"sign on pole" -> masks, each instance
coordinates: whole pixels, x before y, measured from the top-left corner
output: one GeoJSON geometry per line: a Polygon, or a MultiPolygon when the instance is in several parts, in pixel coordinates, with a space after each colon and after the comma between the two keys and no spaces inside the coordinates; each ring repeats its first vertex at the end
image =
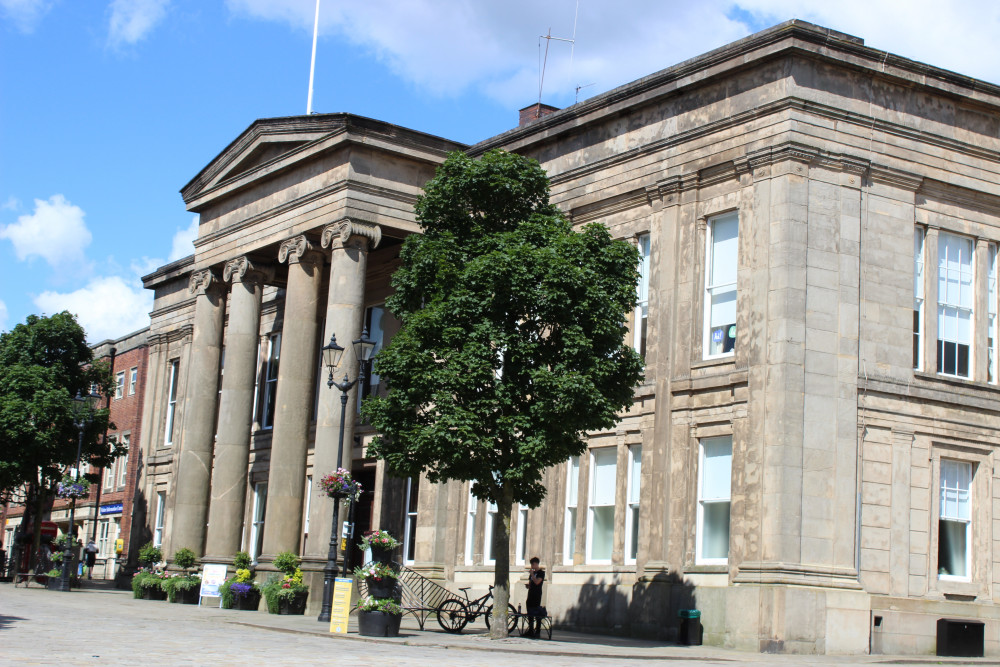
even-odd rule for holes
{"type": "Polygon", "coordinates": [[[220,597],[220,608],[222,603],[220,593],[220,588],[226,578],[227,570],[227,566],[223,564],[206,564],[203,569],[201,586],[200,590],[199,607],[201,604],[201,598],[208,597],[220,597]]]}
{"type": "Polygon", "coordinates": [[[337,633],[346,634],[348,630],[348,625],[350,609],[351,594],[353,582],[352,578],[336,578],[331,610],[330,633],[337,633]]]}

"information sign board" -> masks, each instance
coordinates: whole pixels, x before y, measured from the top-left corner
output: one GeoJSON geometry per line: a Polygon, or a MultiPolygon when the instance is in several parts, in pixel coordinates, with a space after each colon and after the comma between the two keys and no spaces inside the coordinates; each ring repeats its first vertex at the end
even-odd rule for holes
{"type": "MultiPolygon", "coordinates": [[[[201,586],[200,591],[200,598],[209,597],[220,597],[220,587],[226,578],[227,570],[227,566],[223,564],[206,564],[203,569],[201,586]]],[[[199,606],[201,603],[201,599],[199,599],[199,606]]]]}
{"type": "Polygon", "coordinates": [[[348,630],[348,625],[350,609],[351,594],[353,582],[352,578],[341,578],[337,577],[335,583],[331,610],[330,633],[337,633],[346,634],[348,630]]]}

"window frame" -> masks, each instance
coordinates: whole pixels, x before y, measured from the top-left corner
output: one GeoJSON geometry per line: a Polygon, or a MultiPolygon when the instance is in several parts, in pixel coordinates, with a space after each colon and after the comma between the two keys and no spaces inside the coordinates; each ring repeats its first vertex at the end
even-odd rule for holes
{"type": "Polygon", "coordinates": [[[277,407],[276,402],[278,375],[278,370],[280,366],[280,356],[282,333],[278,332],[269,335],[267,340],[268,344],[267,353],[264,370],[263,394],[261,404],[261,417],[260,422],[262,430],[272,430],[274,425],[274,413],[277,407]]]}
{"type": "Polygon", "coordinates": [[[248,549],[252,563],[257,564],[262,553],[262,548],[264,529],[266,518],[266,510],[268,482],[256,482],[253,486],[253,499],[250,531],[248,549]]]}
{"type": "Polygon", "coordinates": [[[618,451],[616,446],[608,446],[590,449],[590,465],[588,486],[586,560],[587,564],[612,564],[614,556],[614,530],[615,522],[618,470],[618,451]],[[597,495],[597,458],[607,456],[614,461],[615,491],[612,492],[612,503],[596,503],[597,495]],[[594,528],[595,516],[598,510],[606,511],[609,506],[611,510],[611,516],[608,522],[612,529],[610,537],[611,542],[607,550],[609,558],[595,558],[593,554],[595,534],[594,528]]]}
{"type": "Polygon", "coordinates": [[[486,512],[484,524],[484,538],[483,565],[495,565],[496,559],[493,553],[494,547],[493,532],[498,512],[497,506],[491,502],[486,502],[486,512]]]}
{"type": "Polygon", "coordinates": [[[123,433],[119,435],[119,444],[126,448],[126,453],[119,458],[116,463],[118,467],[118,479],[117,484],[118,488],[125,488],[127,480],[129,450],[130,448],[130,433],[123,433]]]}
{"type": "Polygon", "coordinates": [[[637,298],[633,321],[633,348],[645,360],[648,335],[649,303],[650,277],[651,273],[651,235],[647,232],[637,236],[637,247],[640,256],[639,267],[640,276],[637,285],[637,298]]]}
{"type": "Polygon", "coordinates": [[[404,565],[411,565],[415,563],[415,549],[416,545],[415,536],[417,526],[419,494],[419,478],[409,477],[406,480],[404,514],[403,549],[402,553],[404,565]]]}
{"type": "Polygon", "coordinates": [[[573,565],[575,556],[579,499],[580,455],[570,456],[567,462],[567,480],[564,519],[563,552],[563,562],[567,565],[573,565]]]}
{"type": "Polygon", "coordinates": [[[517,504],[517,530],[515,542],[515,564],[523,566],[526,562],[527,523],[528,511],[528,507],[517,504]]]}
{"type": "Polygon", "coordinates": [[[473,482],[469,482],[468,501],[466,511],[465,557],[465,564],[470,566],[474,564],[474,557],[476,530],[476,523],[479,500],[473,495],[472,490],[473,482]]]}
{"type": "MultiPolygon", "coordinates": [[[[938,375],[965,380],[974,380],[976,359],[975,350],[976,315],[975,310],[976,288],[976,274],[977,268],[975,259],[976,249],[975,239],[969,236],[942,231],[938,235],[937,296],[937,320],[938,326],[936,342],[937,356],[935,369],[938,375]],[[971,305],[967,306],[961,304],[961,296],[957,304],[942,300],[948,296],[942,294],[942,252],[946,252],[945,259],[947,264],[948,239],[955,239],[965,244],[969,251],[968,288],[971,292],[971,305]],[[955,311],[955,320],[960,327],[961,313],[968,313],[968,327],[969,336],[967,346],[966,374],[959,373],[959,346],[964,344],[956,338],[954,341],[942,338],[942,327],[949,309],[955,311]],[[947,372],[945,364],[947,354],[945,346],[950,343],[955,345],[955,373],[947,372]]],[[[963,275],[961,253],[959,253],[959,294],[963,293],[963,275]]],[[[949,271],[945,265],[944,270],[949,271]]]]}
{"type": "Polygon", "coordinates": [[[987,384],[998,385],[998,355],[997,317],[998,255],[998,243],[990,242],[987,247],[987,311],[986,315],[987,327],[987,384]]]}
{"type": "Polygon", "coordinates": [[[627,447],[627,461],[626,502],[624,558],[626,564],[632,564],[636,563],[638,552],[638,539],[641,531],[638,524],[641,501],[641,481],[642,445],[638,444],[627,447]]]}
{"type": "Polygon", "coordinates": [[[164,446],[169,447],[173,445],[174,439],[174,431],[176,423],[177,398],[179,379],[179,358],[174,358],[169,361],[168,391],[167,402],[167,411],[165,417],[165,423],[164,446]]]}
{"type": "Polygon", "coordinates": [[[695,543],[695,561],[697,565],[728,565],[732,538],[731,527],[732,475],[733,434],[720,435],[700,438],[698,439],[697,497],[697,509],[695,543]],[[717,442],[728,439],[729,447],[729,494],[725,497],[705,498],[705,456],[706,444],[717,442]],[[730,519],[729,536],[725,558],[709,557],[704,557],[705,519],[705,505],[725,503],[729,505],[730,519]]]}
{"type": "MultiPolygon", "coordinates": [[[[937,492],[938,496],[937,527],[938,553],[936,557],[937,577],[940,581],[965,582],[972,582],[973,562],[972,558],[973,546],[973,537],[972,524],[975,518],[975,506],[974,499],[976,464],[971,461],[942,456],[938,462],[937,492]],[[965,540],[964,559],[965,575],[942,574],[940,560],[941,534],[941,523],[945,522],[965,524],[965,540]],[[960,466],[967,469],[967,487],[964,491],[966,495],[966,503],[967,518],[945,516],[945,504],[942,497],[946,493],[945,480],[945,465],[960,466]]],[[[963,489],[956,487],[954,491],[960,494],[963,489]]]]}
{"type": "Polygon", "coordinates": [[[125,385],[125,371],[120,371],[115,374],[115,379],[114,400],[119,400],[124,397],[125,385]]]}
{"type": "Polygon", "coordinates": [[[926,291],[925,287],[926,273],[926,231],[924,227],[917,225],[914,232],[914,277],[913,340],[914,347],[913,352],[914,370],[922,371],[925,367],[924,348],[926,305],[926,291]]]}
{"type": "MultiPolygon", "coordinates": [[[[739,231],[740,224],[738,211],[733,210],[711,216],[706,219],[706,234],[704,270],[705,274],[703,296],[703,333],[702,348],[704,360],[723,359],[735,355],[736,344],[735,335],[733,337],[733,346],[732,350],[711,354],[712,334],[711,326],[713,297],[724,296],[732,293],[734,304],[734,320],[738,314],[739,240],[740,236],[739,231]],[[732,282],[716,284],[712,282],[714,262],[716,253],[715,248],[716,225],[721,222],[727,222],[735,218],[737,232],[736,237],[736,250],[737,264],[732,282]]],[[[735,328],[737,324],[735,320],[731,326],[735,328]]]]}
{"type": "Polygon", "coordinates": [[[156,491],[156,508],[154,524],[153,544],[157,547],[161,547],[163,542],[163,536],[165,519],[166,491],[156,491]]]}
{"type": "Polygon", "coordinates": [[[128,378],[128,395],[134,395],[136,392],[138,366],[134,366],[130,368],[128,378]]]}

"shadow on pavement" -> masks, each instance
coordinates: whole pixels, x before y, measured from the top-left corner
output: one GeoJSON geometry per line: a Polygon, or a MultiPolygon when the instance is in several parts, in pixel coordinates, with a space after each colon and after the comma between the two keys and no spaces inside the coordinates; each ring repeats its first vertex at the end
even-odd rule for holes
{"type": "Polygon", "coordinates": [[[0,615],[0,631],[6,628],[15,622],[29,620],[21,617],[0,615]]]}

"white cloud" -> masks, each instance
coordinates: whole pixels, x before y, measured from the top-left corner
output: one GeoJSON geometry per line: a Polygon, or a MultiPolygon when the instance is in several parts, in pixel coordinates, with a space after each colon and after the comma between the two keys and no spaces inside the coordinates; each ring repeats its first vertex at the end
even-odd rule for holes
{"type": "MultiPolygon", "coordinates": [[[[550,46],[543,101],[563,105],[573,103],[574,87],[594,83],[581,91],[581,100],[745,36],[754,30],[797,17],[864,38],[869,46],[988,80],[1000,81],[1000,40],[995,39],[1000,18],[1000,3],[977,0],[956,0],[946,3],[925,0],[844,0],[835,3],[812,0],[703,0],[697,3],[633,0],[623,7],[621,3],[580,0],[572,73],[569,44],[553,41],[550,46]]],[[[539,36],[551,29],[554,37],[572,38],[576,0],[442,3],[438,0],[370,0],[364,3],[326,2],[321,5],[321,30],[371,53],[404,80],[435,95],[457,95],[471,88],[507,105],[522,107],[538,98],[539,36]]],[[[312,30],[315,0],[226,0],[232,13],[287,24],[307,32],[312,30]]],[[[336,66],[323,60],[321,47],[317,68],[336,66]]]]}
{"type": "Polygon", "coordinates": [[[7,331],[7,322],[9,314],[8,309],[5,303],[0,299],[0,331],[7,331]]]}
{"type": "Polygon", "coordinates": [[[196,239],[198,234],[199,220],[199,216],[195,215],[187,228],[178,229],[173,238],[172,245],[172,249],[168,258],[168,262],[172,262],[194,253],[193,243],[196,239]]]}
{"type": "Polygon", "coordinates": [[[22,33],[32,33],[40,21],[52,6],[51,0],[0,0],[0,15],[14,24],[22,33]]]}
{"type": "Polygon", "coordinates": [[[6,210],[17,211],[20,207],[20,200],[12,195],[1,205],[0,204],[0,209],[6,210]]]}
{"type": "Polygon", "coordinates": [[[109,42],[115,47],[134,44],[142,39],[165,17],[169,0],[112,0],[109,6],[110,11],[109,28],[109,42]]]}
{"type": "Polygon", "coordinates": [[[137,280],[129,281],[117,276],[92,279],[85,287],[72,292],[62,293],[48,291],[40,294],[34,298],[34,303],[41,313],[50,314],[67,310],[76,315],[79,323],[84,327],[89,343],[95,343],[106,339],[119,337],[149,325],[149,313],[152,308],[153,293],[142,288],[137,280]]]}
{"type": "Polygon", "coordinates": [[[48,200],[34,200],[35,208],[33,214],[20,216],[14,224],[0,227],[0,238],[12,241],[18,259],[22,261],[36,256],[44,258],[54,269],[76,269],[84,264],[84,250],[93,238],[85,223],[83,210],[67,201],[63,195],[57,193],[48,200]]]}

